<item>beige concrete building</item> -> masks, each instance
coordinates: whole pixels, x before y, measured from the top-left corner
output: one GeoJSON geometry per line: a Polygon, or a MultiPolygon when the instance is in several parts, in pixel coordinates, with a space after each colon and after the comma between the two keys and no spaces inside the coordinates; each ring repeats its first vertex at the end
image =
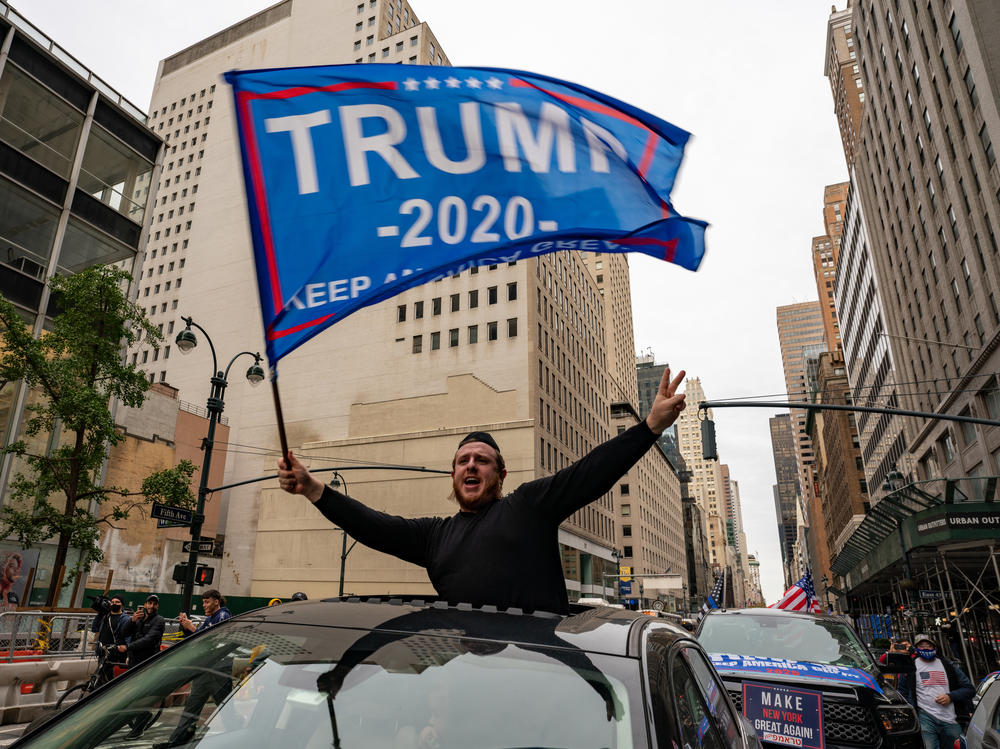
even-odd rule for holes
{"type": "Polygon", "coordinates": [[[836,115],[842,139],[845,156],[850,167],[854,162],[856,145],[860,129],[861,113],[865,98],[864,85],[860,70],[854,25],[852,19],[851,0],[847,0],[847,8],[839,11],[834,7],[829,20],[827,30],[825,74],[829,80],[833,94],[836,115]]]}
{"type": "MultiPolygon", "coordinates": [[[[508,486],[559,470],[611,435],[612,392],[635,402],[634,350],[628,306],[627,267],[623,258],[582,258],[580,254],[560,253],[517,262],[505,259],[412,290],[350,316],[282,360],[279,383],[289,443],[313,468],[337,468],[350,493],[376,508],[407,516],[454,513],[448,476],[384,468],[388,465],[448,470],[457,442],[471,430],[492,431],[507,458],[508,486]],[[610,269],[608,283],[596,280],[610,269]]],[[[256,349],[262,342],[232,105],[220,75],[227,69],[349,62],[449,63],[430,30],[401,0],[348,1],[286,0],[162,61],[154,91],[152,126],[169,141],[140,292],[169,338],[182,327],[181,315],[190,316],[209,331],[222,365],[233,353],[256,349]]],[[[222,492],[220,520],[228,550],[219,586],[232,594],[283,595],[302,589],[311,596],[337,593],[341,571],[341,535],[306,502],[263,482],[222,492]]],[[[617,543],[615,499],[610,494],[570,517],[560,532],[569,595],[614,595],[606,577],[615,567],[611,552],[617,543]]],[[[232,432],[225,479],[235,482],[273,473],[279,447],[271,395],[234,377],[225,396],[232,432]]],[[[432,592],[424,571],[358,545],[343,564],[345,592],[432,592]]],[[[200,345],[183,360],[165,351],[154,363],[152,352],[131,351],[156,378],[177,387],[185,400],[200,403],[207,396],[212,365],[208,346],[200,345]]],[[[667,480],[661,473],[642,472],[650,486],[667,480]]]]}
{"type": "MultiPolygon", "coordinates": [[[[173,467],[182,460],[191,460],[198,468],[192,479],[192,492],[196,495],[203,460],[202,439],[207,430],[208,418],[203,408],[178,400],[176,389],[158,383],[151,386],[141,410],[121,406],[116,413],[116,423],[126,436],[125,441],[111,448],[107,463],[106,484],[138,491],[143,480],[153,472],[173,467]]],[[[128,519],[102,531],[100,544],[105,559],[90,569],[87,587],[103,589],[109,573],[113,573],[113,587],[131,591],[181,592],[182,585],[171,581],[174,564],[188,561],[188,555],[182,552],[182,543],[190,539],[190,528],[158,528],[156,520],[149,517],[147,506],[144,511],[134,510],[128,519]]],[[[215,443],[208,487],[222,486],[230,427],[224,421],[216,426],[215,443]]],[[[211,494],[206,504],[202,537],[222,541],[224,536],[219,533],[220,502],[211,494]]],[[[223,559],[202,555],[198,563],[218,568],[223,563],[223,559]]]]}

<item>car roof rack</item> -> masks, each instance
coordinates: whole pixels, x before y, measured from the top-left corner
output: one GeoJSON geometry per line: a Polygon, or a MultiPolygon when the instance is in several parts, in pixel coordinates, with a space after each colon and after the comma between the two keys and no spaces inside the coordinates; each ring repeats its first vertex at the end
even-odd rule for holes
{"type": "Polygon", "coordinates": [[[375,604],[432,608],[442,610],[473,611],[480,611],[488,613],[501,613],[518,616],[531,616],[548,619],[561,619],[565,617],[558,613],[540,610],[532,611],[526,611],[519,607],[499,607],[493,604],[476,604],[465,602],[451,602],[434,596],[418,595],[409,596],[401,595],[373,595],[367,596],[347,595],[343,596],[320,599],[325,602],[367,603],[375,604]]]}

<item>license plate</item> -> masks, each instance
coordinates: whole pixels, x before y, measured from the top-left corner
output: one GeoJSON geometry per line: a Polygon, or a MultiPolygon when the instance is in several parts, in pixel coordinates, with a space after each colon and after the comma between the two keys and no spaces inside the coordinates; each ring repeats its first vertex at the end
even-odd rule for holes
{"type": "Polygon", "coordinates": [[[787,686],[753,682],[743,682],[743,712],[755,729],[760,739],[770,743],[807,749],[824,749],[823,731],[822,696],[820,692],[787,686]]]}

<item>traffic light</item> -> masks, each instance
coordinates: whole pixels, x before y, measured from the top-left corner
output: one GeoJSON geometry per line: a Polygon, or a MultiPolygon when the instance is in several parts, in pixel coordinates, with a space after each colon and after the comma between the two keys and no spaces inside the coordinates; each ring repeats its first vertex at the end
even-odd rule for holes
{"type": "Polygon", "coordinates": [[[179,563],[174,566],[172,576],[172,580],[177,583],[182,584],[186,581],[187,575],[187,563],[179,563]]]}
{"type": "Polygon", "coordinates": [[[214,576],[214,567],[199,565],[196,570],[195,580],[195,584],[200,586],[209,585],[213,582],[214,576]]]}

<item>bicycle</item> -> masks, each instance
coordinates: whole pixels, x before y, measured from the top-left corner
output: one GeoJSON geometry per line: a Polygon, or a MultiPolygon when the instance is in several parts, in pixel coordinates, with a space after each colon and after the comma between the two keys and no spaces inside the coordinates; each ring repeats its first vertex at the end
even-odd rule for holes
{"type": "Polygon", "coordinates": [[[78,701],[110,680],[106,678],[105,667],[111,649],[100,643],[97,643],[97,667],[88,680],[74,686],[67,690],[60,696],[55,705],[56,711],[61,710],[64,703],[71,694],[77,695],[73,701],[78,701]]]}

